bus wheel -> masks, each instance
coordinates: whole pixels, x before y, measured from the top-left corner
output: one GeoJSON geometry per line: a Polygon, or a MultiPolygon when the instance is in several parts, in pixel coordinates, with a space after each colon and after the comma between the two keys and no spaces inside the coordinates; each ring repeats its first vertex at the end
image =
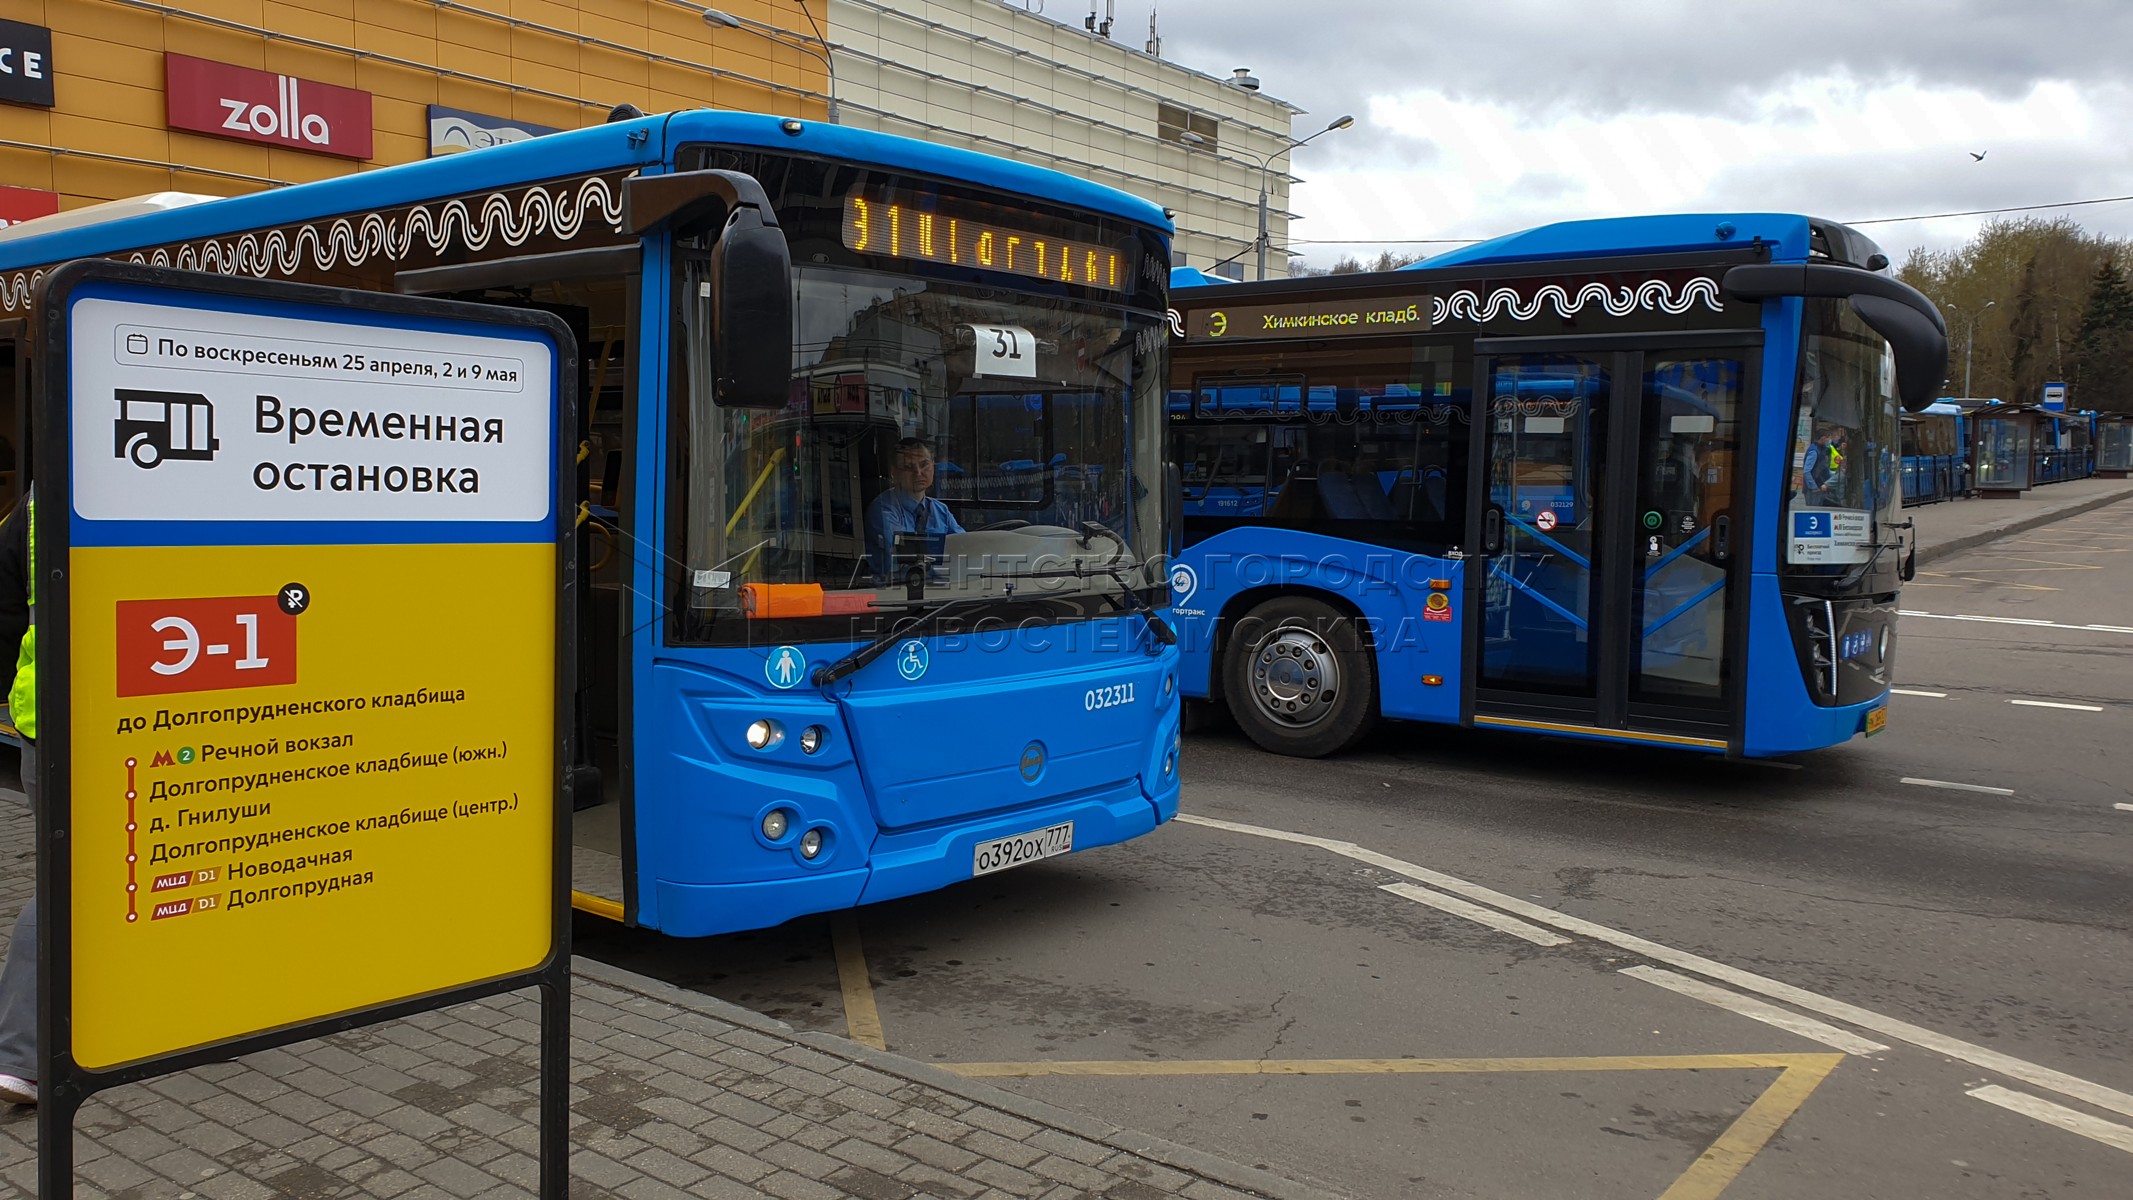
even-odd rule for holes
{"type": "Polygon", "coordinates": [[[1377,723],[1378,711],[1373,657],[1360,638],[1353,619],[1320,602],[1302,597],[1279,597],[1255,607],[1231,628],[1225,649],[1223,683],[1230,712],[1241,728],[1262,748],[1289,756],[1315,758],[1344,751],[1362,739],[1377,723]]]}
{"type": "Polygon", "coordinates": [[[144,434],[136,437],[130,447],[130,457],[136,465],[145,469],[155,467],[161,460],[159,448],[151,438],[144,434]]]}

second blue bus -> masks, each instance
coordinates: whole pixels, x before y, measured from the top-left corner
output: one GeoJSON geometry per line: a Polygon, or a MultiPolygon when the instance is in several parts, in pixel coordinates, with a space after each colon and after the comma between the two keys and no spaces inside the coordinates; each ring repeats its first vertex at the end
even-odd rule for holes
{"type": "Polygon", "coordinates": [[[1400,271],[1178,289],[1170,410],[1188,545],[1171,572],[1186,695],[1224,706],[1261,747],[1301,757],[1338,753],[1390,717],[1758,756],[1829,746],[1882,728],[1894,661],[1896,594],[1911,561],[1900,506],[1898,411],[1927,405],[1944,378],[1946,327],[1927,298],[1890,276],[1886,256],[1854,229],[1793,214],[1722,214],[1573,222],[1495,239],[1400,271]]]}

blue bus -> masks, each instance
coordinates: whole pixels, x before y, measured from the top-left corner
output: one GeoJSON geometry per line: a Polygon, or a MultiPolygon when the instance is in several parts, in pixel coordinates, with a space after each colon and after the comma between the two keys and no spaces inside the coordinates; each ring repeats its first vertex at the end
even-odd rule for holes
{"type": "MultiPolygon", "coordinates": [[[[893,136],[776,116],[697,110],[657,115],[227,200],[167,194],[62,213],[0,233],[0,342],[18,336],[36,282],[55,264],[89,256],[541,308],[570,322],[581,347],[581,561],[577,765],[575,884],[580,908],[680,936],[740,930],[898,896],[1147,833],[1177,811],[1177,638],[1165,618],[1170,496],[1163,443],[1170,221],[1149,202],[1054,172],[893,136]]],[[[410,579],[409,620],[421,620],[422,580],[410,579]]],[[[135,449],[178,454],[183,439],[135,449]]]]}
{"type": "Polygon", "coordinates": [[[1899,408],[1923,408],[1943,379],[1946,332],[1930,301],[1889,275],[1886,256],[1853,229],[1800,215],[1732,214],[1568,222],[1500,238],[1395,271],[1237,285],[1176,278],[1170,417],[1186,545],[1171,573],[1187,697],[1224,708],[1262,748],[1304,757],[1338,753],[1386,717],[1761,756],[1832,745],[1882,727],[1893,661],[1897,591],[1912,562],[1900,519],[1899,408]]]}

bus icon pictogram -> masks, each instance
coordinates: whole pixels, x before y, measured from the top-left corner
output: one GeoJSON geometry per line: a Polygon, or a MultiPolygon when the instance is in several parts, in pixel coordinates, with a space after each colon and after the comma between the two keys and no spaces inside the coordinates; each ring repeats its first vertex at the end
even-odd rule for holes
{"type": "Polygon", "coordinates": [[[143,469],[152,469],[166,459],[212,461],[220,444],[214,433],[214,406],[203,394],[131,389],[115,389],[120,414],[114,424],[114,457],[127,458],[143,469]]]}

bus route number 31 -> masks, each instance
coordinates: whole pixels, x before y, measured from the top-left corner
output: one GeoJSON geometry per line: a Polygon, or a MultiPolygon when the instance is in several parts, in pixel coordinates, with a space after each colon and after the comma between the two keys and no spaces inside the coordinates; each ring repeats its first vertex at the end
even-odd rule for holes
{"type": "Polygon", "coordinates": [[[117,694],[122,697],[290,685],[297,681],[297,619],[290,607],[300,612],[304,606],[293,606],[279,595],[120,601],[116,607],[117,694]]]}

